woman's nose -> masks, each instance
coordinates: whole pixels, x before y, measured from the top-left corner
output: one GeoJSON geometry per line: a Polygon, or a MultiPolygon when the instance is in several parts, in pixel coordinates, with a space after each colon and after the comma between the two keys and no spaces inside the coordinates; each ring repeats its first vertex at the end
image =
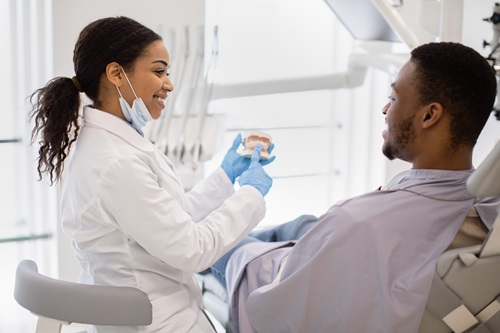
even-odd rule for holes
{"type": "Polygon", "coordinates": [[[163,83],[162,88],[164,90],[170,91],[170,92],[174,90],[174,87],[171,81],[167,77],[167,82],[163,83]]]}

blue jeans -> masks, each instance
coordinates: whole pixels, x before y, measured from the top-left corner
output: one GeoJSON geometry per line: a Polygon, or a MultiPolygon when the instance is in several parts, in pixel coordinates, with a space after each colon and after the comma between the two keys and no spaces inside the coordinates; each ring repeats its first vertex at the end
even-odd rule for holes
{"type": "Polygon", "coordinates": [[[273,227],[266,228],[261,230],[252,232],[239,243],[225,254],[215,263],[209,268],[199,273],[202,274],[212,273],[217,280],[226,288],[226,278],[225,274],[228,261],[232,254],[238,249],[244,245],[253,242],[277,242],[282,241],[297,240],[316,224],[318,218],[311,215],[302,215],[297,218],[289,222],[273,227]]]}

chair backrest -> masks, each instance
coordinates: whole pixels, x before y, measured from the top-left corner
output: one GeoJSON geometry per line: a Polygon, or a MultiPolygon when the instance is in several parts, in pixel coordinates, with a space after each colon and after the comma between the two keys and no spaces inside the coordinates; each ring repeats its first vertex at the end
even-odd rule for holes
{"type": "MultiPolygon", "coordinates": [[[[450,250],[442,254],[438,260],[433,282],[429,297],[419,331],[421,333],[449,333],[453,332],[458,333],[464,332],[473,333],[491,333],[500,332],[500,211],[498,216],[486,238],[481,245],[450,250]]],[[[485,197],[500,196],[500,142],[471,176],[468,181],[468,191],[478,197],[485,197]]]]}
{"type": "Polygon", "coordinates": [[[68,323],[78,323],[96,325],[129,326],[139,326],[152,324],[152,305],[147,295],[139,289],[128,287],[119,287],[88,285],[54,279],[40,274],[35,262],[31,260],[23,260],[18,264],[15,283],[14,297],[19,304],[38,316],[68,323]]]}

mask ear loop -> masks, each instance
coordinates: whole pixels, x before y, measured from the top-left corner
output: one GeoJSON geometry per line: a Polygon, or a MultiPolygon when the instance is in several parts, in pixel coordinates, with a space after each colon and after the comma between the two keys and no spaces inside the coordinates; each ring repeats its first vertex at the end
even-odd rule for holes
{"type": "Polygon", "coordinates": [[[118,92],[119,92],[120,98],[124,98],[123,97],[119,88],[117,87],[119,86],[115,86],[118,92]]]}
{"type": "MultiPolygon", "coordinates": [[[[129,80],[129,79],[122,66],[120,64],[120,67],[125,76],[126,79],[129,84],[130,87],[136,99],[138,98],[129,80]]],[[[121,96],[121,93],[120,94],[121,96]]]]}

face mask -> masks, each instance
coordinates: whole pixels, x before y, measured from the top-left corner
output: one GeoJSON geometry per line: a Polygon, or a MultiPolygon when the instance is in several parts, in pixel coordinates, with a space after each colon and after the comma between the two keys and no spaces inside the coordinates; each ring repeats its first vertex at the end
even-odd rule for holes
{"type": "Polygon", "coordinates": [[[147,122],[153,120],[147,108],[141,98],[138,98],[125,72],[122,67],[122,70],[133,93],[136,98],[133,102],[133,104],[131,107],[128,103],[123,97],[118,87],[116,87],[120,95],[119,99],[121,108],[124,115],[128,122],[130,122],[135,129],[141,132],[141,128],[145,126],[147,122]]]}

